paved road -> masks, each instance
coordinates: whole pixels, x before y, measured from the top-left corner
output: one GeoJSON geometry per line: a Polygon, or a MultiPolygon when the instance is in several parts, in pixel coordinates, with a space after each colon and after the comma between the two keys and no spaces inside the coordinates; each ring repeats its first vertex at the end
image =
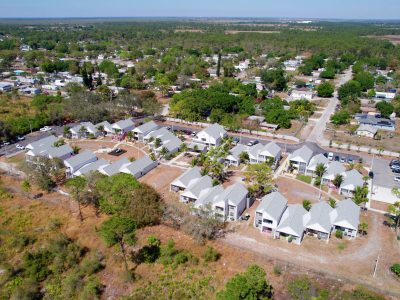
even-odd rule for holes
{"type": "MultiPolygon", "coordinates": [[[[309,135],[307,139],[308,142],[327,144],[330,142],[325,140],[324,133],[326,129],[326,126],[331,116],[335,111],[336,107],[339,103],[337,91],[335,91],[334,97],[330,98],[328,105],[325,109],[321,116],[316,123],[313,129],[309,135]]],[[[336,83],[336,89],[348,81],[352,78],[352,68],[349,68],[344,74],[340,75],[336,83]]]]}

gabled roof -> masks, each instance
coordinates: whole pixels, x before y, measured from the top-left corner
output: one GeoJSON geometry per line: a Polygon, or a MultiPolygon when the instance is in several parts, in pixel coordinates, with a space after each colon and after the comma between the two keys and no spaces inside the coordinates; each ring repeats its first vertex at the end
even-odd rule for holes
{"type": "Polygon", "coordinates": [[[326,178],[332,180],[334,179],[336,175],[341,174],[343,174],[346,170],[346,169],[343,164],[337,161],[334,161],[330,162],[323,177],[324,178],[326,178]]]}
{"type": "Polygon", "coordinates": [[[103,121],[103,122],[96,124],[95,127],[98,128],[101,126],[103,126],[104,130],[104,131],[109,132],[113,132],[113,129],[111,124],[107,121],[103,121]]]}
{"type": "Polygon", "coordinates": [[[269,217],[269,219],[276,221],[274,222],[279,222],[279,219],[282,214],[286,208],[288,202],[286,198],[279,192],[273,192],[263,197],[261,202],[258,207],[257,206],[256,212],[260,212],[264,214],[269,217]]]}
{"type": "Polygon", "coordinates": [[[146,134],[150,132],[158,129],[159,127],[160,126],[153,121],[149,121],[149,122],[143,124],[139,126],[132,130],[135,132],[139,133],[146,134]]]}
{"type": "Polygon", "coordinates": [[[185,189],[185,190],[182,194],[182,196],[187,197],[193,199],[197,199],[199,198],[206,193],[213,187],[212,182],[212,178],[207,175],[201,178],[193,185],[185,189]]]}
{"type": "Polygon", "coordinates": [[[310,160],[313,154],[313,151],[305,145],[300,148],[294,151],[290,156],[290,160],[296,161],[298,162],[302,162],[307,164],[310,160]]]}
{"type": "Polygon", "coordinates": [[[160,148],[164,147],[168,150],[170,151],[175,150],[175,149],[180,147],[182,143],[182,141],[176,136],[168,130],[163,127],[159,129],[151,132],[147,135],[146,134],[146,138],[152,137],[155,139],[159,138],[160,139],[162,144],[160,148]]]}
{"type": "Polygon", "coordinates": [[[277,228],[277,231],[285,233],[294,236],[301,237],[304,231],[305,227],[307,211],[303,207],[303,206],[299,204],[290,205],[285,211],[277,228]]]}
{"type": "Polygon", "coordinates": [[[375,135],[377,132],[379,130],[375,127],[369,124],[362,124],[357,128],[357,132],[360,131],[366,131],[371,133],[375,135]]]}
{"type": "Polygon", "coordinates": [[[250,158],[258,159],[258,155],[262,150],[264,147],[265,146],[261,144],[258,144],[251,146],[248,151],[250,158]]]}
{"type": "Polygon", "coordinates": [[[216,123],[213,124],[201,131],[201,133],[204,133],[214,138],[215,139],[221,138],[225,136],[227,132],[222,126],[216,123]]]}
{"type": "Polygon", "coordinates": [[[171,185],[178,186],[183,188],[187,188],[188,187],[193,183],[202,177],[200,172],[200,168],[196,166],[186,171],[172,182],[171,185]]]}
{"type": "Polygon", "coordinates": [[[224,189],[222,185],[218,185],[213,187],[207,192],[198,199],[196,201],[194,204],[195,207],[198,208],[201,206],[209,204],[211,205],[215,203],[218,199],[220,195],[220,194],[224,192],[224,189]]]}
{"type": "Polygon", "coordinates": [[[145,169],[152,166],[153,168],[157,166],[157,162],[153,161],[150,157],[146,155],[126,166],[121,169],[122,172],[131,174],[134,176],[140,175],[145,169]]]}
{"type": "Polygon", "coordinates": [[[128,129],[135,126],[134,122],[130,119],[124,119],[126,120],[121,120],[111,125],[113,129],[118,129],[123,130],[128,129]]]}
{"type": "Polygon", "coordinates": [[[242,144],[238,144],[230,150],[230,154],[227,157],[227,159],[239,161],[239,157],[242,152],[246,152],[248,151],[248,147],[242,144]]]}
{"type": "Polygon", "coordinates": [[[332,214],[334,218],[333,224],[337,226],[343,227],[355,230],[358,230],[358,226],[360,222],[359,219],[360,211],[360,207],[354,203],[351,199],[347,199],[339,202],[336,205],[336,207],[332,214]]]}
{"type": "Polygon", "coordinates": [[[313,205],[311,209],[308,213],[307,215],[308,221],[306,225],[306,228],[321,232],[328,233],[332,232],[331,231],[332,225],[332,220],[331,213],[333,210],[331,206],[325,202],[320,202],[318,203],[313,205]]]}
{"type": "Polygon", "coordinates": [[[324,164],[326,167],[329,162],[328,158],[326,157],[322,154],[318,154],[314,156],[313,156],[310,161],[308,167],[309,170],[315,171],[316,168],[318,164],[324,164]]]}
{"type": "Polygon", "coordinates": [[[363,186],[364,184],[363,176],[357,171],[357,170],[353,169],[349,171],[348,171],[343,174],[344,179],[341,185],[341,189],[342,188],[353,190],[358,186],[363,186]]]}
{"type": "Polygon", "coordinates": [[[83,164],[89,163],[95,161],[93,160],[97,160],[97,159],[96,155],[91,151],[87,150],[70,158],[64,161],[64,164],[68,167],[75,169],[83,164]]]}
{"type": "Polygon", "coordinates": [[[276,158],[281,152],[281,148],[274,142],[270,142],[262,148],[260,153],[261,155],[276,158]]]}
{"type": "Polygon", "coordinates": [[[85,122],[81,123],[82,127],[83,125],[89,133],[95,134],[99,131],[98,130],[91,122],[85,122]]]}
{"type": "Polygon", "coordinates": [[[31,150],[36,148],[47,147],[53,146],[53,145],[58,139],[53,135],[51,135],[31,143],[26,146],[26,148],[31,150]]]}
{"type": "Polygon", "coordinates": [[[68,145],[66,144],[59,147],[49,147],[47,151],[49,158],[60,158],[65,156],[69,154],[73,155],[73,149],[68,145]]]}
{"type": "Polygon", "coordinates": [[[111,176],[121,172],[121,169],[130,164],[131,163],[128,158],[123,158],[103,168],[101,168],[100,172],[106,175],[111,176]]]}
{"type": "Polygon", "coordinates": [[[243,199],[248,196],[248,191],[246,187],[243,184],[239,183],[235,183],[224,190],[224,191],[219,197],[220,199],[225,201],[230,205],[238,206],[243,199]]]}
{"type": "Polygon", "coordinates": [[[100,159],[96,161],[88,164],[84,166],[75,172],[74,175],[77,176],[86,175],[90,173],[91,172],[97,171],[103,167],[109,165],[109,162],[103,159],[100,159]]]}

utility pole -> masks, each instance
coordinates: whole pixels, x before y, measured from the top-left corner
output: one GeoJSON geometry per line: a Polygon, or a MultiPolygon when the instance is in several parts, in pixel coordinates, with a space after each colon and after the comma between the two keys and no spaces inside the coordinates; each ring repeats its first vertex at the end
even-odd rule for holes
{"type": "Polygon", "coordinates": [[[378,268],[378,264],[379,262],[381,249],[380,249],[378,254],[378,258],[377,256],[375,267],[374,266],[373,278],[375,278],[377,269],[378,268]]]}

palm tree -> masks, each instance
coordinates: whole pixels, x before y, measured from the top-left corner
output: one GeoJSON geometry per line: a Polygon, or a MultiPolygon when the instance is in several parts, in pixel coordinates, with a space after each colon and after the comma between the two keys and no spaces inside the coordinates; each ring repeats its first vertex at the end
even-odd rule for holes
{"type": "Polygon", "coordinates": [[[154,142],[154,145],[155,149],[159,148],[161,146],[162,142],[162,140],[160,138],[156,138],[154,142]]]}
{"type": "Polygon", "coordinates": [[[320,179],[319,186],[320,191],[319,196],[320,199],[321,197],[322,180],[322,176],[326,173],[327,168],[326,167],[323,163],[318,163],[320,164],[317,164],[315,172],[320,179]]]}
{"type": "Polygon", "coordinates": [[[368,197],[367,199],[368,193],[368,188],[364,186],[362,188],[361,186],[357,186],[354,192],[353,199],[354,202],[358,205],[360,205],[364,203],[368,202],[368,197]]]}
{"type": "Polygon", "coordinates": [[[310,210],[312,206],[312,204],[310,200],[304,200],[303,203],[303,208],[308,211],[310,211],[310,210]]]}
{"type": "Polygon", "coordinates": [[[129,131],[126,136],[128,141],[132,141],[134,136],[134,133],[131,131],[129,131]]]}
{"type": "Polygon", "coordinates": [[[81,149],[81,148],[75,145],[72,145],[73,152],[74,154],[78,154],[81,149]]]}
{"type": "MultiPolygon", "coordinates": [[[[398,228],[400,225],[400,201],[396,201],[396,202],[388,207],[388,213],[395,217],[394,218],[394,219],[396,227],[396,234],[398,230],[398,228]]],[[[397,188],[393,188],[392,191],[393,194],[398,198],[400,198],[400,190],[397,188]]]]}
{"type": "Polygon", "coordinates": [[[329,205],[333,208],[337,207],[336,206],[336,200],[335,200],[331,198],[330,197],[328,204],[329,202],[329,205]]]}
{"type": "Polygon", "coordinates": [[[366,223],[360,223],[358,229],[360,233],[360,234],[364,236],[367,232],[368,228],[368,224],[366,223]]]}
{"type": "Polygon", "coordinates": [[[63,131],[63,136],[67,138],[70,138],[71,137],[71,133],[70,129],[72,129],[68,126],[64,126],[63,131]]]}
{"type": "Polygon", "coordinates": [[[81,126],[79,130],[79,133],[81,137],[86,137],[87,133],[87,131],[85,127],[83,126],[81,126]]]}
{"type": "Polygon", "coordinates": [[[169,152],[167,148],[166,147],[162,147],[162,149],[160,150],[160,154],[164,159],[165,157],[169,152]]]}
{"type": "Polygon", "coordinates": [[[344,180],[343,175],[339,174],[337,174],[334,179],[333,181],[333,185],[334,184],[336,188],[339,188],[343,182],[344,180]]]}
{"type": "Polygon", "coordinates": [[[102,135],[104,136],[105,134],[104,126],[103,125],[99,125],[97,128],[97,129],[101,134],[102,135]]]}
{"type": "Polygon", "coordinates": [[[240,162],[247,163],[249,160],[249,154],[246,152],[244,151],[239,154],[239,158],[240,162]]]}

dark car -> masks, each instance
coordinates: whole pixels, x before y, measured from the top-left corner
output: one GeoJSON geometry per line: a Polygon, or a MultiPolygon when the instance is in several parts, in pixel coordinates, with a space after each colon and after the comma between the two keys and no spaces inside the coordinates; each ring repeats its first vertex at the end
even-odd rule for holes
{"type": "Polygon", "coordinates": [[[374,177],[374,172],[373,171],[369,171],[368,175],[372,180],[374,177]]]}
{"type": "Polygon", "coordinates": [[[390,167],[394,165],[400,165],[400,160],[391,160],[390,164],[389,165],[390,167]]]}
{"type": "Polygon", "coordinates": [[[340,159],[340,157],[339,156],[335,156],[334,159],[335,161],[339,161],[340,159]]]}

